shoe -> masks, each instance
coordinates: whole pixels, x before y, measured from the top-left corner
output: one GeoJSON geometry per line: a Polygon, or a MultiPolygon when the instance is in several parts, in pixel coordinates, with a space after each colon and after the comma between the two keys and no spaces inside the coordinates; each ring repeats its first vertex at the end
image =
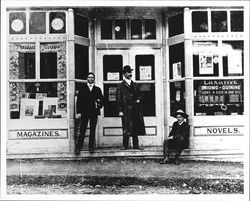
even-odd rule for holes
{"type": "Polygon", "coordinates": [[[165,158],[161,161],[160,160],[160,164],[166,164],[170,163],[170,159],[167,157],[165,158]]]}
{"type": "Polygon", "coordinates": [[[122,147],[121,150],[127,150],[129,148],[127,147],[122,147]]]}
{"type": "Polygon", "coordinates": [[[94,149],[91,149],[89,150],[91,155],[92,154],[94,153],[94,149]]]}
{"type": "Polygon", "coordinates": [[[174,164],[177,165],[181,164],[180,163],[178,159],[176,159],[174,164]]]}
{"type": "Polygon", "coordinates": [[[80,150],[78,149],[75,150],[75,155],[79,155],[80,154],[80,150]]]}
{"type": "Polygon", "coordinates": [[[133,148],[133,149],[142,150],[143,150],[143,148],[138,146],[134,147],[133,148]]]}

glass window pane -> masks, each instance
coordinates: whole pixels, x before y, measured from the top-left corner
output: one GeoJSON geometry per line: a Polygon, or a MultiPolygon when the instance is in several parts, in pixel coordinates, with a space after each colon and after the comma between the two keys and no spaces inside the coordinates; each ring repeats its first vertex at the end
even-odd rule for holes
{"type": "Polygon", "coordinates": [[[142,109],[143,107],[143,116],[154,116],[156,115],[155,110],[155,84],[145,83],[141,83],[139,84],[138,84],[143,94],[142,109]]]}
{"type": "Polygon", "coordinates": [[[32,12],[30,13],[29,26],[29,30],[30,34],[45,34],[46,32],[46,13],[44,12],[32,12]]]}
{"type": "Polygon", "coordinates": [[[77,35],[87,38],[89,37],[89,23],[88,18],[82,16],[77,14],[75,14],[75,35],[77,35]]]}
{"type": "Polygon", "coordinates": [[[218,76],[219,74],[219,60],[217,47],[218,45],[217,41],[194,41],[193,44],[193,70],[194,76],[218,76]]]}
{"type": "Polygon", "coordinates": [[[110,80],[122,80],[123,76],[122,78],[123,59],[122,55],[104,55],[103,58],[103,75],[104,81],[110,80]]]}
{"type": "Polygon", "coordinates": [[[227,32],[227,12],[225,11],[213,11],[211,12],[212,26],[212,32],[227,32]]]}
{"type": "Polygon", "coordinates": [[[19,79],[34,79],[35,77],[35,53],[27,53],[19,52],[19,79]]]}
{"type": "Polygon", "coordinates": [[[115,20],[115,39],[126,39],[126,20],[120,19],[122,20],[115,20]]]}
{"type": "Polygon", "coordinates": [[[36,49],[35,43],[10,43],[9,48],[9,78],[12,79],[34,79],[35,77],[35,47],[36,49]]]}
{"type": "Polygon", "coordinates": [[[12,34],[25,34],[26,32],[26,14],[23,12],[17,12],[15,13],[10,13],[9,16],[9,33],[12,34]]]}
{"type": "Polygon", "coordinates": [[[67,97],[66,82],[35,82],[33,83],[10,83],[9,87],[10,91],[9,93],[10,99],[10,103],[9,107],[10,113],[10,118],[13,119],[47,118],[48,112],[51,108],[51,116],[48,118],[59,118],[66,117],[67,105],[67,97]],[[48,107],[51,106],[53,101],[53,107],[48,107]]]}
{"type": "Polygon", "coordinates": [[[40,78],[44,79],[49,78],[57,78],[57,53],[51,52],[49,53],[41,53],[40,56],[40,78]]]}
{"type": "Polygon", "coordinates": [[[194,80],[194,111],[196,116],[207,115],[242,115],[244,111],[244,102],[243,97],[244,99],[243,79],[239,80],[194,80]]]}
{"type": "Polygon", "coordinates": [[[180,109],[184,111],[185,111],[185,83],[184,81],[180,81],[178,82],[174,82],[170,83],[170,112],[171,114],[175,112],[180,109]]]}
{"type": "Polygon", "coordinates": [[[156,39],[156,21],[153,19],[145,19],[145,39],[156,39]]]}
{"type": "Polygon", "coordinates": [[[135,59],[136,65],[136,80],[154,80],[155,78],[155,56],[153,55],[136,55],[135,59]]]}
{"type": "Polygon", "coordinates": [[[205,11],[201,11],[203,12],[192,12],[192,31],[195,32],[208,32],[208,19],[207,12],[205,11]]]}
{"type": "Polygon", "coordinates": [[[116,99],[116,95],[117,85],[119,84],[104,84],[104,116],[107,117],[118,117],[118,112],[116,99]]]}
{"type": "Polygon", "coordinates": [[[183,17],[183,13],[179,13],[181,14],[178,14],[169,18],[168,22],[169,24],[169,37],[170,37],[184,33],[184,28],[183,17]]]}
{"type": "Polygon", "coordinates": [[[232,11],[230,12],[231,18],[231,31],[234,32],[241,32],[245,29],[243,28],[244,26],[244,22],[243,11],[232,11]]]}
{"type": "Polygon", "coordinates": [[[140,19],[131,19],[131,39],[142,39],[142,20],[140,19]]]}
{"type": "Polygon", "coordinates": [[[184,53],[184,43],[182,43],[178,44],[169,46],[169,64],[170,64],[169,68],[170,75],[170,79],[175,79],[180,78],[185,76],[185,72],[184,53]]]}
{"type": "Polygon", "coordinates": [[[243,41],[224,41],[222,42],[223,48],[222,56],[223,58],[223,75],[226,76],[236,76],[243,75],[244,73],[244,60],[243,41]]]}
{"type": "Polygon", "coordinates": [[[86,79],[87,75],[89,71],[89,47],[84,46],[76,44],[75,45],[75,78],[78,79],[86,79]]]}
{"type": "Polygon", "coordinates": [[[63,12],[50,12],[49,15],[49,23],[50,23],[49,27],[50,33],[65,33],[66,31],[66,26],[65,13],[63,12]]]}
{"type": "Polygon", "coordinates": [[[110,19],[105,19],[101,21],[101,39],[112,39],[112,20],[110,19]]]}

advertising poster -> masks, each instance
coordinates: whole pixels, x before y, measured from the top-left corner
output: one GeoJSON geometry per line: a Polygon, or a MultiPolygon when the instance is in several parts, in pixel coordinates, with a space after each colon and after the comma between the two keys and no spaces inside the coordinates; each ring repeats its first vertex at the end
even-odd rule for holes
{"type": "Polygon", "coordinates": [[[109,101],[116,101],[116,87],[109,87],[109,95],[108,98],[109,96],[109,101]]]}
{"type": "Polygon", "coordinates": [[[152,67],[150,66],[140,66],[139,70],[140,68],[140,80],[151,80],[152,78],[152,67]]]}
{"type": "Polygon", "coordinates": [[[21,104],[20,119],[34,118],[35,115],[38,115],[39,100],[38,99],[34,99],[22,98],[21,100],[21,104]]]}
{"type": "Polygon", "coordinates": [[[51,115],[56,115],[58,111],[58,99],[56,96],[55,98],[51,97],[53,98],[44,98],[43,101],[43,113],[45,117],[51,118],[53,116],[51,115]]]}
{"type": "Polygon", "coordinates": [[[214,74],[213,63],[213,55],[211,54],[204,53],[200,53],[199,56],[199,70],[200,74],[214,74]]]}
{"type": "Polygon", "coordinates": [[[173,69],[173,79],[176,79],[181,78],[181,62],[177,62],[179,63],[175,63],[172,65],[173,69]]]}
{"type": "Polygon", "coordinates": [[[228,56],[228,74],[242,74],[242,55],[241,50],[233,50],[235,51],[231,51],[228,56]]]}

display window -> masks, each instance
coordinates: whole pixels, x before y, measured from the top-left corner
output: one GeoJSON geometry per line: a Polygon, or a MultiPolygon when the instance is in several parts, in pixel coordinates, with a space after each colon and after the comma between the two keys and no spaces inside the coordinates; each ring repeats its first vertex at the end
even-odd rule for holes
{"type": "Polygon", "coordinates": [[[195,116],[219,115],[242,115],[244,112],[244,98],[243,79],[239,79],[229,80],[224,79],[220,80],[194,80],[194,111],[195,116]]]}
{"type": "Polygon", "coordinates": [[[184,26],[183,13],[179,13],[179,14],[173,16],[168,19],[169,27],[169,37],[175,36],[176,35],[183,34],[184,32],[184,26]]]}
{"type": "Polygon", "coordinates": [[[219,74],[219,59],[218,46],[218,42],[216,41],[194,41],[193,44],[193,70],[194,76],[218,76],[219,74]]]}
{"type": "Polygon", "coordinates": [[[39,43],[40,49],[36,48],[36,43],[9,43],[9,101],[10,119],[32,119],[61,118],[65,118],[67,113],[67,92],[66,81],[62,80],[66,78],[66,45],[63,41],[62,43],[39,43]],[[63,81],[58,81],[59,78],[63,81]]]}
{"type": "Polygon", "coordinates": [[[178,79],[184,77],[185,73],[184,52],[184,43],[180,43],[178,44],[177,44],[169,46],[169,69],[170,75],[169,73],[170,79],[178,79]]]}
{"type": "Polygon", "coordinates": [[[175,112],[180,109],[184,111],[185,111],[185,82],[183,81],[178,81],[176,82],[171,82],[170,85],[170,112],[171,114],[175,112]]]}
{"type": "Polygon", "coordinates": [[[135,55],[135,81],[139,83],[138,84],[143,94],[143,102],[142,100],[143,114],[145,116],[155,116],[156,114],[155,107],[156,109],[155,100],[155,85],[154,81],[153,83],[151,82],[155,80],[155,55],[147,54],[142,54],[138,55],[135,55]]]}
{"type": "Polygon", "coordinates": [[[223,75],[226,76],[240,76],[244,74],[244,60],[243,41],[222,41],[223,53],[222,51],[223,65],[223,75]]]}

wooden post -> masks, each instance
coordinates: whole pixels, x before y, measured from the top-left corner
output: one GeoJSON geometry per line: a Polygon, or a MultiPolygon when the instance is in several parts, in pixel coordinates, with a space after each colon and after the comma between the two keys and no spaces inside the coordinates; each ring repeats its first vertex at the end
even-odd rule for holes
{"type": "Polygon", "coordinates": [[[68,49],[67,47],[68,53],[67,52],[68,58],[68,75],[67,79],[68,89],[67,87],[68,93],[68,102],[69,108],[68,106],[69,112],[68,110],[69,126],[69,140],[70,152],[74,152],[75,148],[75,79],[75,55],[74,26],[74,12],[72,8],[68,9],[68,49]]]}
{"type": "MultiPolygon", "coordinates": [[[[192,41],[190,35],[191,37],[191,30],[192,26],[191,13],[189,8],[184,8],[184,43],[185,71],[185,98],[186,102],[185,105],[186,109],[186,113],[189,115],[188,122],[190,126],[190,136],[192,139],[193,135],[193,113],[194,109],[193,86],[193,71],[192,52],[192,41]]],[[[191,147],[192,140],[190,140],[190,145],[191,147]]]]}

